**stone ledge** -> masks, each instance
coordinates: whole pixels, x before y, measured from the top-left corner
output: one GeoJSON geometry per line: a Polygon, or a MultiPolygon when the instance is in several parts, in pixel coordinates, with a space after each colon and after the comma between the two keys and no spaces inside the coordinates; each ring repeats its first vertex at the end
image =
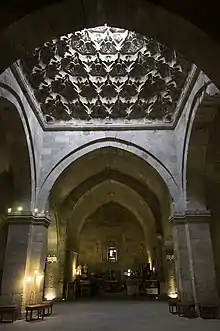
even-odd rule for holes
{"type": "Polygon", "coordinates": [[[26,225],[24,224],[33,225],[42,225],[46,227],[48,227],[49,226],[51,222],[50,219],[44,216],[36,216],[29,213],[25,213],[21,214],[14,214],[8,215],[7,222],[9,224],[13,224],[22,225],[20,224],[26,225]]]}
{"type": "Polygon", "coordinates": [[[195,223],[209,223],[211,220],[211,213],[208,211],[186,211],[185,213],[177,214],[175,214],[169,218],[169,221],[174,224],[178,224],[195,223]]]}

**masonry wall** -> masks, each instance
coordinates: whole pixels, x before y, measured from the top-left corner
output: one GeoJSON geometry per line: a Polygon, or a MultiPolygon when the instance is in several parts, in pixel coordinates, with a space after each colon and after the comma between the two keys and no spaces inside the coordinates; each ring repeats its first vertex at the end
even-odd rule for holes
{"type": "Polygon", "coordinates": [[[94,272],[103,272],[110,269],[117,270],[120,272],[128,270],[129,268],[134,270],[140,268],[141,264],[148,262],[148,253],[146,247],[147,245],[145,237],[140,225],[133,215],[125,211],[123,214],[123,209],[113,204],[109,204],[105,209],[105,205],[91,217],[83,227],[79,240],[78,263],[82,265],[87,264],[90,270],[94,272]],[[117,262],[113,263],[108,263],[107,256],[109,246],[117,247],[117,262]]]}

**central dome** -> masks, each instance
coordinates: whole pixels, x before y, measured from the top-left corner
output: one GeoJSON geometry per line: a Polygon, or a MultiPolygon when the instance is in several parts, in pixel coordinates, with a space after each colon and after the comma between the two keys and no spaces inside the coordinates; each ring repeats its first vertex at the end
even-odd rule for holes
{"type": "Polygon", "coordinates": [[[177,105],[186,82],[191,66],[185,59],[172,50],[153,39],[142,36],[134,32],[105,25],[94,28],[85,29],[76,33],[63,36],[58,39],[47,42],[41,47],[35,50],[34,55],[28,55],[22,61],[23,68],[26,76],[34,91],[35,97],[39,103],[45,121],[49,123],[67,121],[80,121],[107,120],[114,121],[120,119],[129,122],[140,120],[144,123],[155,121],[171,122],[174,118],[177,105]]]}

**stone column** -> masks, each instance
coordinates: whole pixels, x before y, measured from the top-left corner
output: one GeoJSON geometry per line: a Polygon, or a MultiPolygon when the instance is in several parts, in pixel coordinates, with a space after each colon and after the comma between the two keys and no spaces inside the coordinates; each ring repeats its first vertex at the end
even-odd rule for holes
{"type": "Polygon", "coordinates": [[[175,298],[177,294],[176,282],[175,267],[174,251],[173,242],[172,238],[167,238],[167,239],[164,243],[165,267],[166,265],[166,294],[171,298],[175,298]]]}
{"type": "Polygon", "coordinates": [[[66,250],[66,243],[65,239],[61,238],[59,243],[58,250],[58,294],[57,292],[58,297],[62,298],[64,294],[64,273],[65,269],[66,255],[65,256],[66,250]]]}
{"type": "Polygon", "coordinates": [[[189,302],[194,302],[198,305],[207,304],[214,304],[218,303],[218,297],[216,285],[216,278],[212,246],[209,223],[211,218],[208,212],[203,213],[199,212],[193,214],[177,215],[172,218],[173,234],[175,257],[176,276],[179,296],[182,301],[189,302]]]}
{"type": "Polygon", "coordinates": [[[42,301],[44,271],[47,246],[47,229],[49,224],[49,220],[43,217],[36,217],[30,214],[18,215],[10,215],[8,218],[8,232],[5,256],[1,290],[1,304],[17,304],[20,314],[24,309],[25,305],[28,303],[36,303],[42,301]]]}
{"type": "Polygon", "coordinates": [[[55,253],[50,251],[47,257],[46,268],[45,281],[45,285],[44,296],[47,300],[51,300],[57,298],[61,298],[62,296],[60,292],[59,283],[59,271],[57,254],[53,254],[55,253]]]}
{"type": "Polygon", "coordinates": [[[156,253],[156,270],[158,274],[158,280],[163,283],[164,281],[164,264],[163,247],[163,238],[161,234],[157,234],[157,238],[156,253]]]}

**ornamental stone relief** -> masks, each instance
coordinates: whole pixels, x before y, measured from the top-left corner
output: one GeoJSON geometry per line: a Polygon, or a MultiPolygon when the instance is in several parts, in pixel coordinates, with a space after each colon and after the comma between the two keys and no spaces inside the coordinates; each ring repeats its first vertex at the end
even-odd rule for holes
{"type": "Polygon", "coordinates": [[[104,25],[99,27],[87,29],[47,42],[41,47],[36,49],[34,54],[26,56],[21,62],[24,73],[34,92],[35,98],[39,102],[45,121],[49,123],[64,121],[72,121],[76,120],[90,121],[94,119],[107,120],[125,119],[129,121],[138,120],[171,122],[175,115],[176,106],[180,97],[190,71],[191,65],[174,51],[154,40],[129,31],[104,25]]]}

